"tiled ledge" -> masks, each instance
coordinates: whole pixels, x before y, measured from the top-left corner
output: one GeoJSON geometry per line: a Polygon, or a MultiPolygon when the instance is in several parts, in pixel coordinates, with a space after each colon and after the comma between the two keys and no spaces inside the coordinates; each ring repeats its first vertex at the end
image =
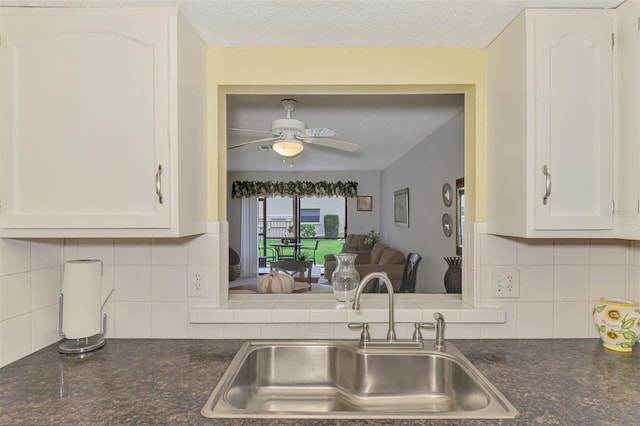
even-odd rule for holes
{"type": "MultiPolygon", "coordinates": [[[[336,302],[332,294],[305,295],[302,299],[299,294],[231,294],[227,302],[219,307],[203,304],[191,304],[189,314],[189,322],[193,324],[220,324],[309,323],[336,323],[359,322],[382,323],[388,321],[388,300],[386,295],[363,295],[361,302],[361,309],[357,311],[336,302]]],[[[433,322],[433,313],[438,312],[443,314],[447,323],[486,324],[504,323],[506,319],[505,311],[499,307],[473,307],[463,302],[458,295],[430,295],[398,294],[395,298],[395,321],[398,323],[433,322]]]]}

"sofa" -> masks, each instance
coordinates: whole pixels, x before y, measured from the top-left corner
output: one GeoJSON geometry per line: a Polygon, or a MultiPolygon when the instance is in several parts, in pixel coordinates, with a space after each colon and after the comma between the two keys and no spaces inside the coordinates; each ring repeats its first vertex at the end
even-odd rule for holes
{"type": "MultiPolygon", "coordinates": [[[[383,243],[376,243],[371,250],[352,251],[343,249],[343,252],[357,253],[358,255],[355,260],[355,266],[362,279],[366,275],[372,272],[385,272],[391,281],[395,291],[399,290],[402,283],[402,278],[405,261],[405,256],[402,252],[391,247],[383,243]]],[[[337,264],[334,255],[325,255],[325,278],[331,282],[331,276],[337,264]]],[[[373,283],[369,283],[364,291],[369,291],[373,287],[373,283]]]]}
{"type": "MultiPolygon", "coordinates": [[[[340,253],[352,253],[357,254],[356,263],[361,262],[365,259],[364,262],[368,262],[371,249],[366,245],[365,240],[367,236],[366,234],[350,234],[346,237],[340,253]]],[[[324,257],[324,266],[325,270],[324,274],[326,279],[331,280],[331,276],[337,265],[337,262],[334,254],[326,254],[324,257]]]]}

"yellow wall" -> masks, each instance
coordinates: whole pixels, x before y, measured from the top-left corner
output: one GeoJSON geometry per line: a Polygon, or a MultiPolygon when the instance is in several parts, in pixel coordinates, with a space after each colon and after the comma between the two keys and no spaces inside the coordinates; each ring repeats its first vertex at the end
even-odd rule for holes
{"type": "Polygon", "coordinates": [[[301,49],[210,48],[208,54],[208,96],[209,178],[211,182],[209,196],[209,221],[226,220],[226,137],[225,133],[226,111],[225,95],[238,93],[307,94],[381,94],[424,93],[465,93],[465,158],[466,216],[469,221],[485,221],[485,105],[486,101],[485,54],[483,49],[331,49],[327,48],[301,49]]]}

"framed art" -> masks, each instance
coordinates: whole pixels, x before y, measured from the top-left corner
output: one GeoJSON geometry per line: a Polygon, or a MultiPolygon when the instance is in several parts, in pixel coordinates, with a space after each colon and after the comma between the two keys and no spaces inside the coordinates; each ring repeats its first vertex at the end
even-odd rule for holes
{"type": "Polygon", "coordinates": [[[403,188],[405,189],[398,190],[394,192],[394,225],[404,227],[409,227],[409,188],[403,188]]]}
{"type": "Polygon", "coordinates": [[[357,211],[372,211],[372,196],[357,196],[357,211]]]}

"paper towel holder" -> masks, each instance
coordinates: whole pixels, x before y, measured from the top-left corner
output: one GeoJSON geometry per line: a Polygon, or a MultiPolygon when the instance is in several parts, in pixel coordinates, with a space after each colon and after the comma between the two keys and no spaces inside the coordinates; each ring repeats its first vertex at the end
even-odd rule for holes
{"type": "MultiPolygon", "coordinates": [[[[81,338],[71,339],[66,339],[59,345],[58,352],[65,354],[81,354],[93,351],[99,349],[105,345],[104,335],[106,334],[107,324],[107,315],[103,313],[100,333],[95,335],[81,338]]],[[[62,330],[64,297],[61,292],[59,295],[59,308],[58,331],[59,335],[64,338],[65,336],[62,330]]],[[[108,299],[113,291],[112,289],[106,299],[108,299]]]]}

